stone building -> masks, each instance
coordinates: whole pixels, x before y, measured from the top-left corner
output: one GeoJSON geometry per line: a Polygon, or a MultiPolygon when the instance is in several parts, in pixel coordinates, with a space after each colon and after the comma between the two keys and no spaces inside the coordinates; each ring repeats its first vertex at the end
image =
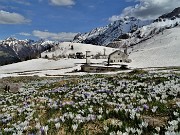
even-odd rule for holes
{"type": "Polygon", "coordinates": [[[123,52],[119,50],[117,50],[115,51],[109,55],[108,60],[108,65],[111,63],[118,63],[125,62],[129,62],[128,55],[126,51],[123,52]]]}

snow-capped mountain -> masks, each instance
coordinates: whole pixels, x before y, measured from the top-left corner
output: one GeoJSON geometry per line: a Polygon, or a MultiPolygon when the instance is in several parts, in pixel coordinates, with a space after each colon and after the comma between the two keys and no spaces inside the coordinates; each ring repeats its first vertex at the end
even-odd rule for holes
{"type": "Polygon", "coordinates": [[[41,40],[36,42],[32,40],[20,40],[13,38],[10,37],[5,40],[2,40],[0,43],[0,65],[10,64],[11,63],[18,62],[35,58],[40,57],[40,53],[51,48],[54,44],[54,42],[50,41],[45,41],[41,40]]]}
{"type": "Polygon", "coordinates": [[[151,23],[153,21],[142,21],[133,17],[127,17],[123,19],[115,21],[104,27],[96,28],[89,32],[90,33],[80,34],[76,35],[74,39],[74,42],[84,43],[98,45],[107,45],[116,39],[120,36],[126,33],[133,32],[137,30],[139,28],[145,25],[147,25],[151,23]]]}
{"type": "Polygon", "coordinates": [[[123,45],[132,46],[142,42],[146,40],[151,38],[160,33],[162,34],[164,33],[163,31],[167,29],[170,29],[176,27],[180,25],[180,8],[176,8],[170,13],[165,14],[161,16],[152,23],[150,24],[137,29],[137,30],[132,33],[128,33],[121,35],[118,39],[117,37],[116,42],[111,43],[106,46],[116,48],[123,46],[123,45]]]}
{"type": "Polygon", "coordinates": [[[172,12],[165,14],[161,16],[157,19],[153,21],[144,21],[137,19],[133,17],[127,18],[122,19],[124,20],[119,20],[112,23],[104,27],[93,29],[91,32],[83,34],[79,34],[75,36],[74,41],[74,42],[78,42],[91,44],[102,45],[112,47],[119,47],[122,45],[126,44],[133,45],[143,41],[152,37],[160,32],[163,32],[163,30],[177,26],[180,24],[180,8],[175,8],[172,12]],[[113,41],[118,41],[118,43],[117,43],[113,41]]]}

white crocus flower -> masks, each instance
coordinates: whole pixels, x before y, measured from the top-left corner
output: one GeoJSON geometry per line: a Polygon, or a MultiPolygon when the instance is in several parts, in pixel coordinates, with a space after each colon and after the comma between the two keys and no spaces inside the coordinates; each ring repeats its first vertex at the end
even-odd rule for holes
{"type": "Polygon", "coordinates": [[[177,134],[173,131],[167,131],[166,130],[165,135],[179,135],[177,134]]]}
{"type": "Polygon", "coordinates": [[[23,131],[19,131],[18,130],[17,135],[23,135],[23,131]]]}
{"type": "Polygon", "coordinates": [[[177,116],[178,118],[179,114],[178,112],[177,112],[173,112],[174,116],[177,116]]]}
{"type": "Polygon", "coordinates": [[[171,125],[173,125],[173,126],[178,124],[178,121],[174,120],[172,121],[167,122],[171,125]]]}
{"type": "Polygon", "coordinates": [[[78,127],[78,124],[74,124],[75,125],[72,125],[73,130],[75,133],[78,127]]]}
{"type": "Polygon", "coordinates": [[[156,112],[156,111],[158,107],[159,106],[153,106],[153,108],[151,109],[153,113],[156,112]]]}
{"type": "Polygon", "coordinates": [[[180,122],[180,118],[177,118],[177,121],[180,122]]]}
{"type": "Polygon", "coordinates": [[[4,108],[3,107],[2,112],[5,112],[6,110],[6,108],[4,108]]]}
{"type": "Polygon", "coordinates": [[[35,127],[37,128],[35,129],[40,129],[41,126],[40,123],[37,123],[35,127]]]}
{"type": "Polygon", "coordinates": [[[160,131],[160,127],[157,127],[155,128],[158,133],[160,131]]]}
{"type": "Polygon", "coordinates": [[[109,110],[106,110],[106,114],[109,114],[109,110]]]}
{"type": "Polygon", "coordinates": [[[156,101],[159,101],[160,99],[160,97],[155,97],[156,101]]]}
{"type": "Polygon", "coordinates": [[[103,127],[106,132],[108,131],[109,127],[107,126],[105,126],[103,127]]]}
{"type": "Polygon", "coordinates": [[[93,113],[93,109],[91,107],[87,109],[90,111],[88,112],[93,113]]]}
{"type": "Polygon", "coordinates": [[[117,112],[119,111],[119,108],[117,108],[113,109],[117,112]]]}
{"type": "Polygon", "coordinates": [[[177,106],[180,107],[180,102],[176,102],[177,106]]]}
{"type": "Polygon", "coordinates": [[[73,113],[69,113],[69,116],[72,120],[74,118],[74,114],[73,113]]]}
{"type": "Polygon", "coordinates": [[[136,130],[135,128],[132,128],[130,129],[133,134],[137,131],[136,130]]]}
{"type": "Polygon", "coordinates": [[[146,128],[148,125],[148,123],[146,122],[142,122],[142,126],[146,128]]]}
{"type": "Polygon", "coordinates": [[[152,98],[150,97],[148,97],[148,101],[151,102],[152,100],[152,98]]]}
{"type": "Polygon", "coordinates": [[[121,127],[123,123],[122,122],[118,122],[117,124],[120,128],[121,127]]]}
{"type": "Polygon", "coordinates": [[[142,134],[142,130],[138,129],[136,130],[138,135],[141,135],[142,134]]]}
{"type": "Polygon", "coordinates": [[[122,132],[118,130],[116,134],[118,135],[122,135],[123,133],[122,132]]]}
{"type": "Polygon", "coordinates": [[[173,127],[175,126],[170,126],[166,128],[168,129],[167,130],[172,132],[172,130],[173,132],[175,128],[173,127]]]}
{"type": "Polygon", "coordinates": [[[132,130],[129,128],[130,127],[126,128],[126,132],[128,133],[132,130]]]}
{"type": "Polygon", "coordinates": [[[115,132],[111,132],[110,135],[116,135],[116,133],[115,132]]]}
{"type": "Polygon", "coordinates": [[[59,122],[55,124],[56,129],[59,129],[60,127],[60,123],[59,122]]]}
{"type": "Polygon", "coordinates": [[[116,123],[115,119],[112,119],[111,123],[112,125],[116,125],[116,123]]]}
{"type": "Polygon", "coordinates": [[[128,134],[130,133],[126,132],[121,135],[130,135],[128,134]]]}
{"type": "Polygon", "coordinates": [[[47,135],[48,130],[48,128],[49,130],[48,125],[44,127],[43,126],[45,134],[47,135]]]}
{"type": "Polygon", "coordinates": [[[102,115],[99,115],[97,117],[100,121],[102,117],[102,115]]]}
{"type": "Polygon", "coordinates": [[[101,108],[99,108],[99,113],[102,114],[103,113],[103,109],[101,108]]]}

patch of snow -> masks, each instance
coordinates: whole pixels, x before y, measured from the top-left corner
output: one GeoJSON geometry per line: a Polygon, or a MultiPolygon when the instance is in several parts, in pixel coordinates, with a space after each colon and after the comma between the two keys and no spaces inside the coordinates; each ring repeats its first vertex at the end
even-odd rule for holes
{"type": "Polygon", "coordinates": [[[52,69],[56,69],[72,67],[74,66],[74,62],[72,62],[72,59],[69,59],[68,61],[64,59],[56,61],[52,60],[42,59],[34,59],[32,60],[26,61],[13,64],[2,66],[0,67],[0,71],[1,75],[3,73],[12,73],[19,72],[32,71],[45,70],[52,69]]]}
{"type": "MultiPolygon", "coordinates": [[[[70,73],[75,70],[80,70],[81,63],[85,63],[87,61],[84,59],[60,59],[56,61],[54,60],[41,59],[43,58],[40,59],[35,59],[18,63],[10,64],[11,65],[0,66],[0,78],[12,76],[32,76],[37,75],[42,77],[45,76],[53,76],[72,75],[83,75],[88,73],[79,73],[81,72],[75,73],[70,73]]],[[[91,62],[94,63],[103,63],[104,61],[108,61],[105,59],[92,59],[91,62]]]]}
{"type": "Polygon", "coordinates": [[[132,63],[129,64],[129,66],[134,68],[157,67],[178,66],[180,66],[180,42],[180,27],[176,27],[174,28],[165,30],[163,33],[164,34],[160,33],[152,38],[141,43],[135,46],[133,50],[130,55],[130,59],[132,59],[132,63]]]}

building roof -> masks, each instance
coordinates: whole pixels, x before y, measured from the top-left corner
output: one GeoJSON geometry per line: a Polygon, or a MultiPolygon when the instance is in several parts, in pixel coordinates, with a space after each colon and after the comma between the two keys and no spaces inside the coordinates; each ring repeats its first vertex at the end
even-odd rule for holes
{"type": "Polygon", "coordinates": [[[125,56],[126,54],[120,50],[117,50],[108,55],[110,56],[116,53],[120,53],[119,52],[124,54],[125,56]]]}

